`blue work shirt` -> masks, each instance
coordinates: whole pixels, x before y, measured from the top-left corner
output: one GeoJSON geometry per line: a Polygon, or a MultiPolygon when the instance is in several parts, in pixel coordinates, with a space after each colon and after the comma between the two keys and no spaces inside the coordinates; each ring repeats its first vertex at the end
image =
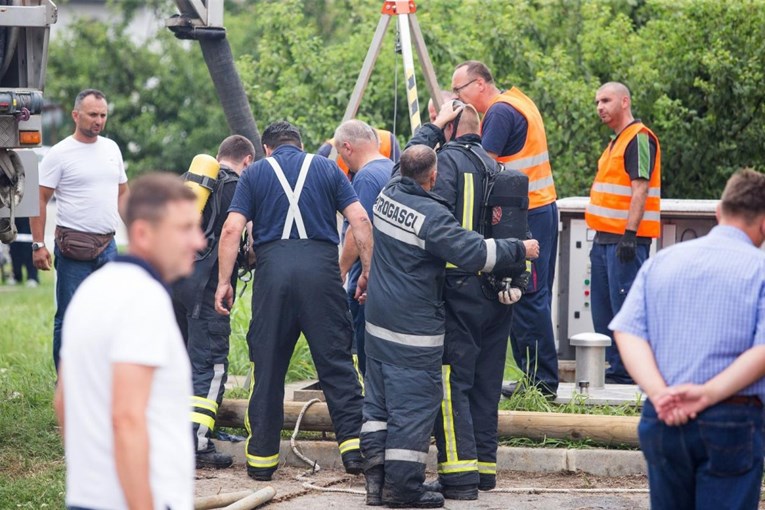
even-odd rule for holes
{"type": "MultiPolygon", "coordinates": [[[[321,156],[315,156],[308,171],[298,204],[305,226],[307,238],[339,244],[336,212],[340,212],[359,199],[344,174],[335,163],[321,156]]],[[[253,247],[281,239],[289,208],[289,201],[272,167],[266,160],[262,159],[248,166],[241,175],[229,211],[243,214],[248,221],[253,221],[253,247]]],[[[294,145],[280,145],[272,154],[281,167],[291,188],[295,188],[300,170],[306,153],[294,145]]],[[[294,221],[289,239],[300,239],[297,228],[294,221]]]]}
{"type": "MultiPolygon", "coordinates": [[[[740,355],[753,346],[765,344],[765,251],[759,249],[742,230],[729,226],[717,226],[707,236],[678,244],[660,251],[642,266],[620,311],[609,325],[610,330],[625,332],[647,340],[654,354],[659,370],[669,386],[686,383],[702,384],[724,370],[740,355]]],[[[740,395],[756,395],[765,401],[765,378],[740,391],[740,395]]]]}
{"type": "Polygon", "coordinates": [[[482,121],[481,130],[482,145],[485,150],[496,154],[500,157],[513,155],[521,151],[526,141],[528,133],[528,121],[521,113],[512,106],[502,101],[498,101],[489,108],[482,121]]]}
{"type": "MultiPolygon", "coordinates": [[[[373,207],[376,200],[383,188],[388,182],[390,178],[394,164],[391,160],[386,158],[374,160],[368,163],[357,172],[353,178],[352,185],[358,196],[360,203],[364,208],[371,221],[373,217],[373,207]]],[[[356,288],[358,279],[361,273],[361,264],[359,259],[352,266],[349,272],[349,291],[354,292],[356,288]]]]}

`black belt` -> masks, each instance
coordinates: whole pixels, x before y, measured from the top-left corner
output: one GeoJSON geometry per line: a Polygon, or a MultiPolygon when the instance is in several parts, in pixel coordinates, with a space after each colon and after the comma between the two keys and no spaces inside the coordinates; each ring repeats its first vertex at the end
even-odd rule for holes
{"type": "Polygon", "coordinates": [[[750,405],[754,406],[758,408],[763,408],[763,404],[760,398],[756,396],[735,395],[720,402],[722,404],[746,405],[750,405]]]}

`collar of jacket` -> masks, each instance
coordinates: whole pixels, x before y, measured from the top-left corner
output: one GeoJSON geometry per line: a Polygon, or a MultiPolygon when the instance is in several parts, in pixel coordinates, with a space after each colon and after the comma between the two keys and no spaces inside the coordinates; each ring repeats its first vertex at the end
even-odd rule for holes
{"type": "Polygon", "coordinates": [[[480,135],[472,133],[468,133],[458,137],[454,141],[461,143],[465,143],[476,144],[480,145],[482,141],[480,135]]]}

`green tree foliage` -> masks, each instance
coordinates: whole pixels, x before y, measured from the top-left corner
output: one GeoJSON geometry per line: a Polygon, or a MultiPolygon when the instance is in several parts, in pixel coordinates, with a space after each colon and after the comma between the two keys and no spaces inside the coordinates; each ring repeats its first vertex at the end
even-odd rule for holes
{"type": "MultiPolygon", "coordinates": [[[[761,150],[765,120],[763,78],[765,51],[765,3],[761,0],[677,0],[532,0],[504,2],[493,0],[420,0],[417,14],[442,88],[449,88],[454,65],[471,58],[488,63],[499,87],[517,86],[536,101],[544,117],[559,196],[586,195],[610,130],[599,122],[594,106],[595,91],[604,81],[625,81],[633,91],[633,111],[659,135],[662,145],[664,196],[678,198],[712,198],[718,196],[728,175],[741,166],[763,167],[765,156],[761,150]]],[[[194,153],[214,150],[226,128],[196,43],[185,44],[163,33],[148,45],[133,45],[121,25],[108,29],[91,23],[74,27],[67,39],[52,44],[49,90],[67,106],[77,89],[92,85],[106,88],[115,107],[108,130],[124,149],[132,173],[155,168],[184,169],[194,153]]],[[[226,28],[260,129],[275,120],[287,119],[302,127],[306,148],[312,150],[331,135],[341,119],[380,16],[381,0],[261,0],[227,3],[226,28]]],[[[394,130],[404,144],[409,131],[401,57],[395,54],[395,20],[388,32],[358,116],[376,126],[394,130]]],[[[424,78],[417,72],[422,111],[428,98],[424,78]]],[[[138,3],[124,2],[124,12],[131,15],[138,3]]],[[[157,12],[163,3],[153,0],[149,3],[157,12]]]]}

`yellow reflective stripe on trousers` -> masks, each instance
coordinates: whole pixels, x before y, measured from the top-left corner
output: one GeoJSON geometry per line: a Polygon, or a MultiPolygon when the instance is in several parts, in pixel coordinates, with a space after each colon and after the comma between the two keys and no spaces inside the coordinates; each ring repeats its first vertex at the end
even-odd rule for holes
{"type": "Polygon", "coordinates": [[[479,474],[496,474],[496,463],[484,462],[477,462],[479,474]]]}
{"type": "Polygon", "coordinates": [[[191,412],[191,422],[206,426],[210,429],[214,428],[215,421],[214,418],[205,414],[196,412],[191,412]]]}
{"type": "Polygon", "coordinates": [[[446,474],[468,472],[476,471],[478,468],[478,464],[476,460],[465,460],[463,461],[457,461],[451,462],[449,461],[438,464],[437,470],[439,474],[446,474]]]}
{"type": "Polygon", "coordinates": [[[362,396],[364,396],[365,392],[363,376],[360,371],[359,368],[358,356],[357,354],[353,354],[352,356],[353,364],[356,374],[361,387],[362,396]]]}
{"type": "Polygon", "coordinates": [[[279,453],[267,457],[263,457],[247,454],[247,462],[249,466],[259,468],[264,468],[277,467],[279,459],[279,453]]]}
{"type": "Polygon", "coordinates": [[[452,405],[450,379],[451,371],[450,365],[442,365],[443,395],[441,406],[443,421],[444,437],[447,462],[452,462],[458,460],[456,439],[455,435],[453,409],[452,405]]]}
{"type": "Polygon", "coordinates": [[[217,415],[218,407],[217,402],[202,397],[196,396],[191,397],[192,406],[197,407],[208,410],[217,415]]]}
{"type": "Polygon", "coordinates": [[[464,173],[463,207],[462,216],[462,225],[465,230],[473,230],[474,192],[474,182],[472,173],[464,173]]]}
{"type": "Polygon", "coordinates": [[[359,438],[353,438],[355,439],[350,439],[343,442],[339,444],[339,450],[341,454],[354,450],[358,450],[360,447],[360,442],[359,438]]]}

